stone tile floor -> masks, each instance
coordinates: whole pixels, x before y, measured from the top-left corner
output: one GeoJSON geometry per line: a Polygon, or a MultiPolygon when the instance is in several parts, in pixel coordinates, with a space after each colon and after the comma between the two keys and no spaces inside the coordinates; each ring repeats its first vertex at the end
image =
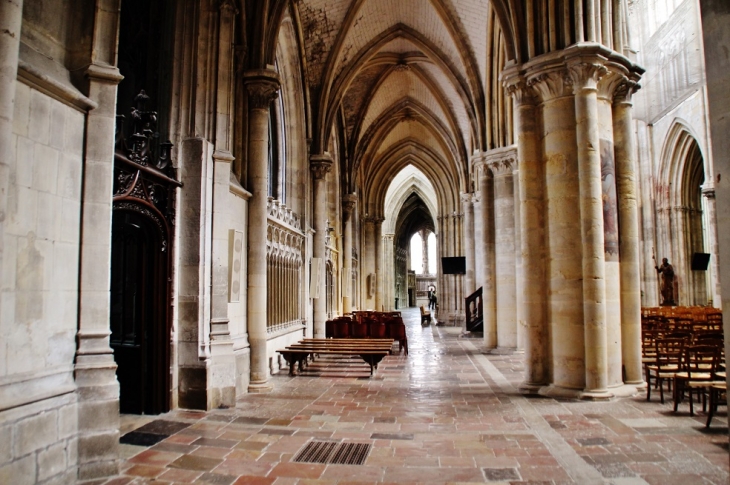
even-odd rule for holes
{"type": "Polygon", "coordinates": [[[670,403],[660,404],[656,395],[647,403],[644,394],[605,402],[582,402],[523,396],[516,390],[522,378],[522,354],[500,355],[481,352],[479,340],[461,337],[459,328],[444,326],[421,327],[418,308],[403,311],[408,329],[409,355],[386,356],[372,378],[367,365],[357,359],[333,363],[324,358],[309,366],[304,374],[289,378],[286,369],[272,377],[273,393],[242,395],[234,409],[197,412],[179,410],[155,417],[123,416],[123,433],[134,430],[122,440],[138,444],[122,444],[121,476],[86,485],[116,485],[158,483],[314,485],[419,484],[546,484],[685,485],[730,483],[727,414],[723,406],[707,431],[703,413],[690,418],[686,404],[675,414],[670,403]],[[362,465],[332,464],[332,456],[323,455],[321,463],[294,463],[300,450],[312,441],[372,445],[362,465]]]}

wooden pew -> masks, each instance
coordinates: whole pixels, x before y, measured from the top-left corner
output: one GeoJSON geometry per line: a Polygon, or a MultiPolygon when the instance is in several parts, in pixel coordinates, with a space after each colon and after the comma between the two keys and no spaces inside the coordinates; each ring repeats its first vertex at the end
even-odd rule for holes
{"type": "Polygon", "coordinates": [[[357,355],[370,365],[371,375],[377,367],[378,363],[392,351],[393,339],[305,339],[297,343],[277,351],[282,355],[289,365],[289,375],[293,377],[295,364],[302,372],[304,363],[313,355],[333,355],[350,356],[357,355]]]}

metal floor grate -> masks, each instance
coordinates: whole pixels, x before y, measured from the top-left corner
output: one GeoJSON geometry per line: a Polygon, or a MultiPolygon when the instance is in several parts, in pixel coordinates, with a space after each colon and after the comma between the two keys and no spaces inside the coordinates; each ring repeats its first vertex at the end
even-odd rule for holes
{"type": "Polygon", "coordinates": [[[363,464],[367,458],[371,448],[371,444],[363,443],[340,443],[329,441],[311,441],[299,452],[293,461],[298,462],[330,464],[359,465],[363,464]]]}

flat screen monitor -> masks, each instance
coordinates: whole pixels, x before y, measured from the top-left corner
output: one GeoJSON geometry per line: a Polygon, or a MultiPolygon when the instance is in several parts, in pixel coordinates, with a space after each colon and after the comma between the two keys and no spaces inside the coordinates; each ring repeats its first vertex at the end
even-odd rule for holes
{"type": "Polygon", "coordinates": [[[465,257],[461,257],[442,257],[442,268],[443,274],[466,274],[465,257]]]}

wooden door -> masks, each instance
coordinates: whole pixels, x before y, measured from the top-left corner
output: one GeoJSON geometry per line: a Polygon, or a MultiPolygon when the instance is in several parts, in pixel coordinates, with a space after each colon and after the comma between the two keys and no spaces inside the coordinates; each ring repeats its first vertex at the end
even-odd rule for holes
{"type": "Polygon", "coordinates": [[[167,321],[167,252],[162,251],[160,227],[142,213],[124,210],[115,210],[113,217],[112,244],[111,301],[111,345],[117,365],[117,376],[120,386],[120,412],[135,414],[158,414],[169,410],[169,351],[169,333],[167,321]]]}

